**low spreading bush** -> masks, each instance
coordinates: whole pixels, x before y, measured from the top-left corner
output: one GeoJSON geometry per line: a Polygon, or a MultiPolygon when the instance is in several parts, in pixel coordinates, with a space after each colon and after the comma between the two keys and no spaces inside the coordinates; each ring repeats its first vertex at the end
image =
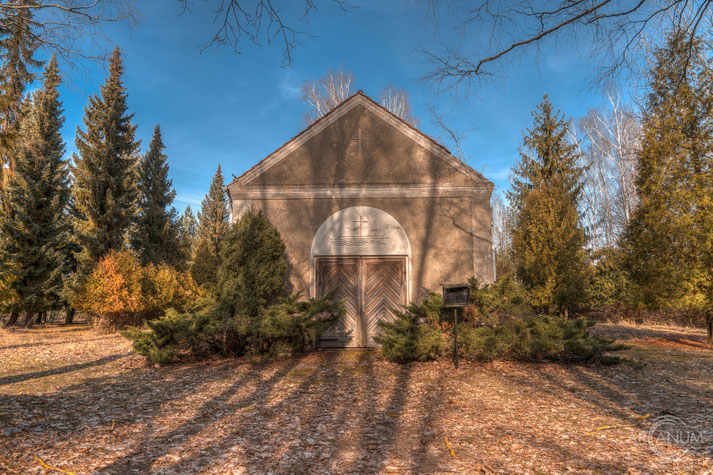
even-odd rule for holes
{"type": "Polygon", "coordinates": [[[140,325],[144,320],[156,318],[163,315],[170,307],[182,312],[202,294],[190,275],[166,265],[153,265],[141,266],[136,256],[127,250],[119,252],[113,251],[100,260],[84,285],[74,304],[76,308],[95,316],[95,325],[110,329],[124,327],[130,325],[140,325]]]}
{"type": "MultiPolygon", "coordinates": [[[[611,340],[590,334],[588,329],[594,324],[583,317],[568,322],[560,318],[535,314],[521,288],[513,280],[505,279],[489,286],[480,286],[475,280],[471,280],[472,292],[472,304],[459,316],[458,339],[459,353],[462,358],[478,360],[507,359],[525,361],[537,361],[588,362],[611,363],[619,360],[606,354],[624,348],[611,340]]],[[[382,335],[375,340],[382,345],[382,354],[386,359],[397,362],[422,361],[433,359],[450,353],[453,343],[453,310],[444,311],[441,296],[428,291],[421,303],[408,305],[401,311],[395,311],[396,319],[392,322],[381,323],[382,335]]]]}
{"type": "Polygon", "coordinates": [[[541,315],[534,315],[495,323],[484,323],[478,326],[464,325],[459,332],[459,352],[465,358],[480,360],[505,359],[524,361],[596,362],[603,363],[616,363],[617,359],[606,354],[624,348],[611,340],[590,334],[587,330],[593,323],[584,318],[567,321],[560,318],[541,315]]]}
{"type": "Polygon", "coordinates": [[[262,310],[256,326],[253,320],[229,315],[213,304],[193,313],[181,314],[171,310],[164,318],[147,322],[148,329],[132,328],[121,333],[132,342],[136,352],[159,364],[170,362],[185,357],[207,356],[213,354],[225,356],[241,356],[248,353],[260,356],[274,357],[295,355],[314,347],[324,331],[336,322],[343,312],[341,301],[335,301],[333,292],[317,299],[301,300],[299,294],[286,297],[276,304],[262,310]]]}
{"type": "Polygon", "coordinates": [[[323,333],[336,323],[345,311],[340,301],[334,300],[334,291],[322,297],[304,301],[300,299],[300,293],[288,297],[262,311],[260,321],[252,338],[254,352],[274,356],[291,356],[302,352],[309,348],[314,349],[323,333]]]}
{"type": "Polygon", "coordinates": [[[494,283],[487,285],[483,285],[474,277],[470,278],[468,282],[471,290],[471,304],[478,310],[478,314],[481,318],[492,315],[503,316],[520,316],[533,315],[534,309],[530,302],[526,291],[518,282],[513,279],[511,274],[506,274],[494,283]]]}
{"type": "Polygon", "coordinates": [[[442,331],[441,324],[443,317],[441,311],[442,301],[440,296],[434,293],[428,292],[425,298],[419,303],[413,303],[407,306],[401,311],[394,309],[395,320],[378,322],[381,328],[381,335],[375,337],[375,341],[382,346],[381,350],[384,357],[390,361],[401,362],[433,360],[445,354],[447,346],[447,335],[442,331]]]}

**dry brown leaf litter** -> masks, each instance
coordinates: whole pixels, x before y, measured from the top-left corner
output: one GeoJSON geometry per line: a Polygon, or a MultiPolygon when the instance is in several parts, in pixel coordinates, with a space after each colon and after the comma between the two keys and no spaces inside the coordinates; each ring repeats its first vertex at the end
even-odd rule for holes
{"type": "Polygon", "coordinates": [[[327,351],[288,360],[265,363],[253,361],[215,360],[156,368],[131,353],[129,343],[117,335],[99,335],[84,326],[54,327],[0,332],[0,473],[50,473],[52,468],[75,473],[341,473],[480,472],[561,473],[565,472],[630,473],[671,472],[710,473],[713,448],[713,352],[703,344],[703,332],[683,329],[602,325],[596,331],[620,337],[633,345],[625,354],[645,366],[571,366],[498,362],[480,364],[463,362],[457,372],[448,361],[401,366],[380,360],[373,351],[327,351]],[[706,435],[701,444],[653,446],[645,439],[656,416],[672,415],[685,421],[689,429],[706,435]],[[616,427],[610,430],[595,431],[600,427],[616,427]]]}

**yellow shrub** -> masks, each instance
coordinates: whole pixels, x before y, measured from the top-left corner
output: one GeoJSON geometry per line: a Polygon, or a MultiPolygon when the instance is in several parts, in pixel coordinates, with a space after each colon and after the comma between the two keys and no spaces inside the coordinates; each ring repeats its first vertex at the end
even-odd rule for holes
{"type": "Polygon", "coordinates": [[[103,326],[114,327],[140,324],[143,320],[162,316],[169,307],[182,312],[188,304],[200,297],[201,292],[188,272],[181,272],[167,265],[153,265],[141,266],[138,260],[131,252],[125,250],[120,252],[112,251],[99,261],[86,282],[75,304],[78,308],[97,316],[103,326]]]}

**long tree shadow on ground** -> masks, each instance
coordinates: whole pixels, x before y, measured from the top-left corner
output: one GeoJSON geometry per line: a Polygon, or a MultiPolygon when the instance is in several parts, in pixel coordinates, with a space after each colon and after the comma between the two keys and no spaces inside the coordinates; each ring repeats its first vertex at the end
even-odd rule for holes
{"type": "Polygon", "coordinates": [[[278,384],[290,370],[299,364],[300,359],[296,358],[285,362],[267,379],[262,379],[261,369],[266,366],[258,364],[251,368],[244,377],[236,381],[225,390],[201,405],[197,410],[197,415],[166,434],[154,438],[150,435],[129,454],[102,468],[99,470],[114,473],[123,473],[130,472],[143,473],[148,472],[156,459],[178,448],[205,429],[209,425],[220,421],[227,414],[234,413],[251,406],[258,404],[261,399],[267,396],[273,387],[278,384]],[[240,398],[236,401],[229,401],[238,390],[252,382],[256,382],[256,386],[248,395],[240,398]]]}
{"type": "Polygon", "coordinates": [[[0,380],[0,386],[21,382],[44,377],[52,375],[56,375],[102,365],[129,356],[130,352],[125,354],[115,355],[111,355],[92,361],[84,363],[79,363],[51,369],[35,372],[17,375],[1,377],[0,380]]]}

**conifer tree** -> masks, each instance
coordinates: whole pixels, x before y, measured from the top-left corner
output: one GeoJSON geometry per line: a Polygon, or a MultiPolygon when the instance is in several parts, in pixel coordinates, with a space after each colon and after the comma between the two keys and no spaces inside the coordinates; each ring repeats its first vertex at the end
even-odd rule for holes
{"type": "Polygon", "coordinates": [[[200,285],[212,287],[217,283],[216,279],[220,258],[221,243],[228,229],[228,204],[227,197],[223,189],[223,179],[220,164],[210,184],[209,192],[201,202],[201,210],[198,214],[198,223],[195,240],[196,251],[191,269],[191,273],[195,281],[200,285]]]}
{"type": "Polygon", "coordinates": [[[85,131],[78,127],[75,142],[80,155],[74,157],[72,193],[73,197],[75,234],[81,250],[77,255],[79,279],[87,275],[93,265],[110,250],[119,250],[125,247],[130,226],[135,218],[138,193],[137,178],[137,153],[141,143],[135,139],[136,126],[132,124],[133,114],[128,114],[126,90],[122,83],[123,67],[118,46],[110,62],[109,75],[98,95],[90,96],[83,120],[85,131]]]}
{"type": "Polygon", "coordinates": [[[159,264],[163,263],[176,267],[181,267],[185,264],[186,258],[184,246],[180,239],[175,209],[171,206],[176,193],[172,188],[172,182],[168,177],[169,169],[164,151],[165,147],[161,135],[160,127],[156,124],[149,149],[141,161],[139,168],[139,200],[137,221],[132,231],[132,247],[138,255],[143,266],[149,263],[159,264]]]}
{"type": "Polygon", "coordinates": [[[220,243],[228,228],[228,202],[226,194],[223,188],[223,178],[220,165],[219,164],[217,170],[212,180],[208,193],[201,202],[201,209],[198,215],[198,225],[196,237],[199,246],[204,243],[209,247],[212,254],[218,255],[220,251],[220,243]]]}
{"type": "MultiPolygon", "coordinates": [[[[38,44],[36,25],[33,21],[33,8],[17,8],[9,11],[0,17],[0,72],[0,191],[4,189],[14,170],[14,145],[18,138],[20,117],[23,99],[27,85],[33,81],[35,77],[34,72],[44,64],[34,57],[38,44]]],[[[19,0],[17,5],[30,7],[36,4],[36,0],[19,0]]]]}
{"type": "Polygon", "coordinates": [[[711,90],[713,79],[710,71],[700,60],[703,53],[699,40],[690,46],[687,33],[678,31],[669,35],[667,45],[654,54],[655,64],[651,73],[649,97],[643,111],[643,136],[638,168],[637,185],[640,201],[624,238],[627,266],[635,286],[636,303],[647,308],[682,308],[699,311],[707,316],[709,340],[713,343],[713,163],[710,156],[713,152],[713,94],[711,90]]]}
{"type": "Polygon", "coordinates": [[[584,298],[584,284],[586,280],[586,255],[583,248],[585,237],[581,224],[578,207],[582,186],[582,170],[577,164],[576,146],[568,141],[567,137],[569,124],[560,113],[554,112],[547,95],[533,114],[534,124],[533,129],[527,129],[520,161],[513,171],[512,188],[508,195],[513,211],[512,244],[517,275],[528,290],[534,305],[544,310],[557,311],[566,316],[569,309],[584,298]]]}
{"type": "Polygon", "coordinates": [[[234,224],[226,234],[221,248],[219,269],[217,273],[217,290],[219,305],[230,315],[257,319],[260,308],[275,302],[279,294],[283,291],[287,272],[287,266],[284,256],[285,245],[278,231],[262,214],[246,213],[234,224]]]}
{"type": "Polygon", "coordinates": [[[8,181],[7,198],[11,208],[2,221],[3,246],[0,252],[0,272],[12,274],[10,284],[17,297],[18,310],[26,311],[26,324],[30,324],[37,313],[46,311],[56,304],[62,287],[61,279],[64,265],[65,249],[69,240],[70,228],[68,209],[69,196],[68,165],[63,158],[65,147],[60,131],[64,121],[62,105],[59,99],[60,76],[54,56],[45,69],[43,86],[32,97],[28,110],[21,123],[21,132],[17,147],[15,175],[8,181]]]}
{"type": "Polygon", "coordinates": [[[178,226],[181,242],[189,261],[192,260],[195,253],[195,244],[197,228],[197,221],[189,205],[187,205],[183,213],[178,220],[178,226]]]}

